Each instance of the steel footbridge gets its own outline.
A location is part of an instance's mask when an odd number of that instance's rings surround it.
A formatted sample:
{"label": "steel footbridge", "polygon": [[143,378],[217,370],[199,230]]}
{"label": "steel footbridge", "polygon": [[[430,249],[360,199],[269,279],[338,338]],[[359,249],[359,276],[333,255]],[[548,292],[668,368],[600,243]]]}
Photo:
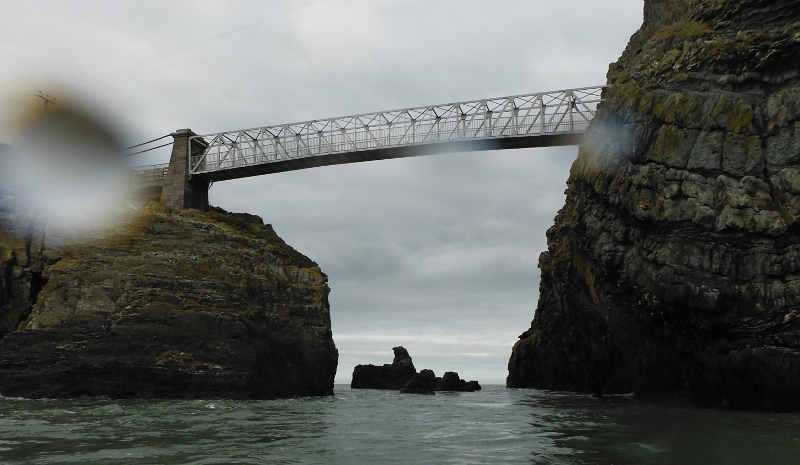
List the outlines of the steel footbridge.
{"label": "steel footbridge", "polygon": [[[590,87],[377,112],[200,135],[186,129],[171,134],[174,139],[170,164],[134,167],[135,179],[140,184],[171,186],[191,197],[187,187],[178,185],[184,180],[206,185],[212,182],[323,166],[442,153],[534,147],[577,145],[596,113],[605,86]],[[177,203],[194,204],[178,200],[171,208],[181,209]],[[161,196],[163,204],[166,191]]]}

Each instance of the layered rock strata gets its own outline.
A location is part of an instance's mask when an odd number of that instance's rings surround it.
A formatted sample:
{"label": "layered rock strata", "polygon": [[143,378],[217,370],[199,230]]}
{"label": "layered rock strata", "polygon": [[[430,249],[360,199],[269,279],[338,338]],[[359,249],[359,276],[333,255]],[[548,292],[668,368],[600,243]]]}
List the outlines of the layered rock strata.
{"label": "layered rock strata", "polygon": [[[105,396],[115,398],[265,398],[332,394],[338,355],[331,334],[327,279],[316,264],[284,243],[259,217],[215,212],[205,214],[191,210],[177,214],[150,203],[128,224],[116,227],[111,235],[71,241],[51,254],[46,239],[39,246],[29,232],[7,234],[0,244],[0,266],[4,271],[1,298],[7,328],[15,329],[0,339],[0,395],[57,398],[85,396]],[[39,292],[34,292],[37,269],[44,282]]]}
{"label": "layered rock strata", "polygon": [[800,196],[800,2],[793,0],[645,0],[644,26],[634,35],[619,61],[610,65],[605,100],[581,147],[568,179],[567,200],[547,234],[549,249],[540,256],[541,281],[539,302],[532,325],[515,344],[509,364],[508,386],[609,393],[634,392],[642,396],[658,398],[680,397],[705,406],[800,411]]}

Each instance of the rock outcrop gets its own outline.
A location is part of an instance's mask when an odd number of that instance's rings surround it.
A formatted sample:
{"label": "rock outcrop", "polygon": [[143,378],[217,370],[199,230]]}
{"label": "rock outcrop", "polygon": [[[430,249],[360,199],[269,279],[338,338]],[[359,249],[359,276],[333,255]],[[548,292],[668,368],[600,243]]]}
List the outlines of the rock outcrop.
{"label": "rock outcrop", "polygon": [[392,364],[385,364],[381,366],[371,365],[357,365],[354,369],[351,384],[351,389],[374,389],[399,390],[403,388],[410,379],[417,373],[412,360],[407,350],[403,346],[393,347],[394,357]]}
{"label": "rock outcrop", "polygon": [[394,357],[392,362],[392,366],[397,366],[410,368],[415,370],[412,358],[408,352],[405,348],[401,346],[397,346],[392,349],[394,353]]}
{"label": "rock outcrop", "polygon": [[645,20],[618,62],[610,65],[605,100],[582,145],[569,177],[566,203],[547,232],[548,250],[540,256],[541,281],[539,303],[531,326],[514,346],[509,365],[508,386],[609,393],[632,392],[650,398],[684,398],[702,406],[800,411],[800,177],[800,2],[796,0],[645,0]]}
{"label": "rock outcrop", "polygon": [[424,369],[412,377],[403,387],[400,391],[401,393],[433,395],[437,392],[473,392],[482,389],[477,381],[466,381],[460,378],[457,372],[446,372],[443,377],[436,377],[434,372],[428,369]]}
{"label": "rock outcrop", "polygon": [[354,370],[351,385],[352,389],[372,389],[399,390],[404,393],[433,394],[437,391],[451,391],[472,392],[482,389],[477,381],[467,381],[460,379],[457,372],[446,372],[443,378],[436,377],[432,370],[425,369],[417,373],[410,355],[403,346],[393,347],[394,357],[392,364],[386,364],[382,366],[368,365],[357,365]]}
{"label": "rock outcrop", "polygon": [[84,396],[105,396],[115,398],[266,398],[332,394],[338,356],[331,334],[327,279],[316,264],[287,245],[259,217],[215,211],[206,214],[191,210],[179,213],[168,212],[154,203],[142,208],[129,224],[117,226],[109,236],[72,239],[54,250],[32,222],[4,206],[7,192],[0,189],[0,272],[0,394],[7,396],[62,398]]}
{"label": "rock outcrop", "polygon": [[411,378],[400,391],[401,393],[414,394],[434,395],[437,383],[437,380],[433,371],[429,369],[423,369]]}
{"label": "rock outcrop", "polygon": [[435,391],[442,391],[467,392],[473,392],[482,389],[478,382],[473,380],[468,382],[460,378],[457,372],[447,372],[440,378],[436,378]]}

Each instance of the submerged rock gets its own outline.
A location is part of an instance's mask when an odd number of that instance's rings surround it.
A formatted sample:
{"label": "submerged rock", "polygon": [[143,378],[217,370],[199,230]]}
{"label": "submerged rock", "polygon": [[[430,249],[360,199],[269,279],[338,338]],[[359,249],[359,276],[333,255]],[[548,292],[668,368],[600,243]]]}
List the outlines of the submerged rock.
{"label": "submerged rock", "polygon": [[541,281],[539,303],[531,326],[515,345],[509,363],[508,386],[606,393],[632,392],[649,398],[684,398],[702,406],[800,411],[800,217],[800,2],[751,0],[717,1],[646,0],[643,27],[634,35],[619,61],[610,65],[605,99],[581,146],[569,178],[565,204],[547,233],[548,250],[540,256]]}
{"label": "submerged rock", "polygon": [[383,366],[367,365],[359,365],[354,368],[351,384],[351,389],[374,389],[399,390],[403,388],[406,384],[416,373],[412,360],[407,350],[403,346],[393,347],[394,357],[392,364],[384,364]]}
{"label": "submerged rock", "polygon": [[0,237],[0,302],[2,306],[0,340],[0,394],[6,396],[62,398],[85,396],[105,396],[115,398],[265,398],[332,394],[338,356],[331,333],[327,278],[315,263],[290,247],[257,217],[216,211],[205,214],[191,210],[179,213],[165,211],[156,204],[141,209],[129,224],[117,226],[110,236],[73,239],[53,249],[27,221],[16,222],[14,228],[6,215]]}

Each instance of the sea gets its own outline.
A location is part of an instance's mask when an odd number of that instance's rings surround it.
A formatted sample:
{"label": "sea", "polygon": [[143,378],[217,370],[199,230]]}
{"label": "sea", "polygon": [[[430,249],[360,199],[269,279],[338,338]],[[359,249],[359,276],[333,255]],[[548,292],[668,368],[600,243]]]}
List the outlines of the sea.
{"label": "sea", "polygon": [[800,464],[800,414],[707,410],[681,406],[647,403],[625,395],[595,399],[590,396],[490,386],[473,393],[440,393],[428,396],[376,390],[352,390],[346,385],[336,385],[336,396],[258,401],[206,400],[113,400],[109,399],[33,400],[0,397],[0,464],[17,464],[350,464],[654,464],[709,465]]}

